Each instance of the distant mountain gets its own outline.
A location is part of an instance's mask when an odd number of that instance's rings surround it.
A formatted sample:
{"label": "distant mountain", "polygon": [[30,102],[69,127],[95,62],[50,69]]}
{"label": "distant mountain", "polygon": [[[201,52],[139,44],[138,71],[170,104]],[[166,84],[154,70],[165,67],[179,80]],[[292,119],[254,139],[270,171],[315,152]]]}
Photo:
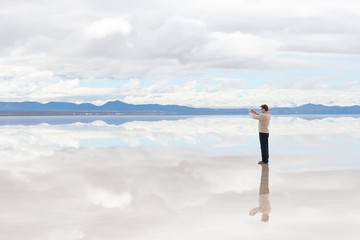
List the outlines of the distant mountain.
{"label": "distant mountain", "polygon": [[175,105],[167,105],[151,104],[139,105],[129,104],[119,101],[110,101],[101,106],[97,106],[89,103],[78,104],[65,102],[51,102],[44,104],[36,102],[0,102],[0,112],[47,112],[53,113],[60,112],[68,113],[71,112],[90,112],[88,113],[96,112],[101,113],[110,112],[133,113],[168,113],[205,114],[235,114],[244,113],[248,110],[234,109],[224,109],[202,108],[197,108]]}
{"label": "distant mountain", "polygon": [[286,107],[272,108],[271,110],[271,114],[360,114],[360,106],[354,105],[356,106],[347,106],[343,107],[339,106],[326,106],[319,104],[307,104],[296,107],[292,107],[290,108]]}
{"label": "distant mountain", "polygon": [[[139,105],[129,104],[119,101],[109,101],[103,105],[98,106],[88,103],[78,104],[66,102],[51,102],[44,104],[36,102],[0,102],[0,115],[46,115],[45,113],[52,115],[65,115],[77,113],[100,114],[120,113],[125,114],[139,114],[143,113],[154,114],[247,114],[249,110],[243,108],[239,109],[211,108],[197,108],[175,105],[167,105],[151,104]],[[346,107],[334,106],[326,106],[318,104],[307,104],[296,107],[278,107],[269,109],[271,114],[354,114],[360,114],[360,106],[350,106]]]}

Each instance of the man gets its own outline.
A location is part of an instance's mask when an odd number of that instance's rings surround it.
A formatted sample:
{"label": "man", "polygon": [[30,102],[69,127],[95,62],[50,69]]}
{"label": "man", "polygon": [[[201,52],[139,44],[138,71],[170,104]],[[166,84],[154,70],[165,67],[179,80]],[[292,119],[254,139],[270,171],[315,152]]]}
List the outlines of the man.
{"label": "man", "polygon": [[269,129],[268,129],[271,117],[270,116],[268,112],[269,110],[268,105],[264,104],[260,106],[262,114],[257,113],[254,109],[249,110],[249,114],[252,118],[257,120],[259,121],[258,125],[259,137],[261,149],[262,161],[259,161],[258,164],[268,164],[269,158],[268,142],[269,134]]}

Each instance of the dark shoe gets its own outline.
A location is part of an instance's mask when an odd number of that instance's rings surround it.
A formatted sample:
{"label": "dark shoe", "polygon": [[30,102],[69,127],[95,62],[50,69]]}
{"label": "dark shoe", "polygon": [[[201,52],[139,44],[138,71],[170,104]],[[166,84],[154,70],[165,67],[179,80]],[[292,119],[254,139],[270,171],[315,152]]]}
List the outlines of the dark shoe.
{"label": "dark shoe", "polygon": [[258,164],[263,165],[264,164],[268,164],[268,163],[261,161],[259,161]]}

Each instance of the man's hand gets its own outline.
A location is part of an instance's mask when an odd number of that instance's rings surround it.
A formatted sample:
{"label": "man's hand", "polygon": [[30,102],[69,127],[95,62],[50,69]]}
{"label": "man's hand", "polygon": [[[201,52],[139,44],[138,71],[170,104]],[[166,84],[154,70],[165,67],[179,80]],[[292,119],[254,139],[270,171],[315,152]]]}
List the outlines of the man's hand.
{"label": "man's hand", "polygon": [[250,111],[249,109],[249,113],[251,110],[251,113],[258,115],[260,114],[258,113],[253,109],[251,109]]}

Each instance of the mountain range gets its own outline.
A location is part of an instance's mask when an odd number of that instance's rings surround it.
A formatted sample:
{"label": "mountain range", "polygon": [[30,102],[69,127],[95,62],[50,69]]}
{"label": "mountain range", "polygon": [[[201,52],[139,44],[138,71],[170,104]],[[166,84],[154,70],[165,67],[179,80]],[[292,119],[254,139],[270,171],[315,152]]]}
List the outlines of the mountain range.
{"label": "mountain range", "polygon": [[[125,103],[117,100],[115,101],[110,101],[100,106],[89,103],[78,104],[67,102],[50,102],[45,104],[37,102],[0,102],[0,115],[51,115],[88,114],[171,114],[247,114],[249,108],[198,108],[176,105],[169,105],[149,104],[137,105]],[[312,104],[307,104],[295,107],[277,107],[269,109],[271,114],[324,114],[360,114],[360,105],[342,107],[340,106],[327,106],[319,104]],[[260,109],[257,106],[255,110]]]}

